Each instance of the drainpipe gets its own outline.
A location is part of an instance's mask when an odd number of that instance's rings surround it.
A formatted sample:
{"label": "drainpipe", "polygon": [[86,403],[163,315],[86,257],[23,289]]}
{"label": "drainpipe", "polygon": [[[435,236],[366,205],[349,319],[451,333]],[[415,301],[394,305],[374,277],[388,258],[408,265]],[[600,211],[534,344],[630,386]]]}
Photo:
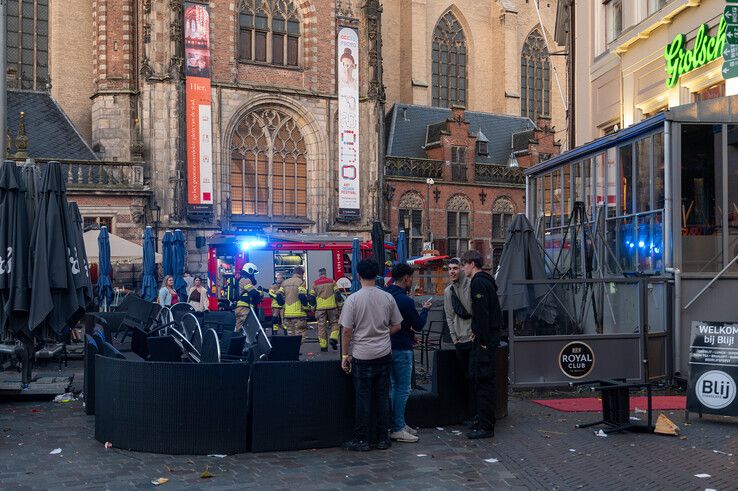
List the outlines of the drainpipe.
{"label": "drainpipe", "polygon": [[673,331],[674,373],[679,372],[681,365],[681,269],[674,267],[673,254],[672,219],[673,201],[672,170],[674,165],[672,147],[672,122],[667,120],[664,126],[664,194],[665,198],[664,207],[664,234],[663,254],[665,265],[665,272],[674,275],[674,299],[673,314],[674,318],[672,323]]}

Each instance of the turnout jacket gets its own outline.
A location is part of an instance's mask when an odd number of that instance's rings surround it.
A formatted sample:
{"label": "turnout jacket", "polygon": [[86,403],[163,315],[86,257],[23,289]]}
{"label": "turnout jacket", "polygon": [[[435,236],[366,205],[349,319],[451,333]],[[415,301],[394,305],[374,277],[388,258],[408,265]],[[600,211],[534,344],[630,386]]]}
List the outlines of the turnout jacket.
{"label": "turnout jacket", "polygon": [[475,274],[471,280],[470,287],[472,313],[471,328],[477,342],[482,345],[489,348],[491,346],[495,348],[499,342],[500,332],[502,325],[502,314],[497,293],[497,289],[495,281],[493,277],[487,273],[482,271]]}
{"label": "turnout jacket", "polygon": [[299,318],[306,317],[305,309],[308,307],[307,296],[307,292],[305,287],[303,277],[295,275],[283,282],[280,291],[284,296],[284,318]]}
{"label": "turnout jacket", "polygon": [[337,307],[336,297],[337,289],[335,281],[327,277],[323,276],[318,278],[313,284],[310,294],[316,298],[316,310],[327,310],[336,309]]}

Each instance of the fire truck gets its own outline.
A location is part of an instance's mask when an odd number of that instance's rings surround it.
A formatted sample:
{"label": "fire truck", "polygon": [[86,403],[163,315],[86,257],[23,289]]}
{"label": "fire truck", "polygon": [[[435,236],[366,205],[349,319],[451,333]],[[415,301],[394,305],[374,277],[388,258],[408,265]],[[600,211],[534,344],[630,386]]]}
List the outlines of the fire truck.
{"label": "fire truck", "polygon": [[[257,278],[258,284],[266,290],[274,283],[276,273],[282,272],[284,279],[291,277],[296,267],[302,266],[306,273],[305,278],[308,288],[319,275],[318,270],[325,267],[328,276],[337,281],[342,278],[351,279],[352,237],[324,234],[274,234],[256,235],[232,233],[234,234],[220,234],[208,240],[209,309],[214,310],[227,309],[236,298],[237,292],[235,275],[247,261],[253,263],[260,269]],[[371,257],[372,242],[367,241],[359,243],[362,258]],[[396,249],[394,244],[387,242],[385,246],[385,255],[387,260],[394,260]],[[271,318],[271,301],[267,296],[261,304],[265,318]]]}

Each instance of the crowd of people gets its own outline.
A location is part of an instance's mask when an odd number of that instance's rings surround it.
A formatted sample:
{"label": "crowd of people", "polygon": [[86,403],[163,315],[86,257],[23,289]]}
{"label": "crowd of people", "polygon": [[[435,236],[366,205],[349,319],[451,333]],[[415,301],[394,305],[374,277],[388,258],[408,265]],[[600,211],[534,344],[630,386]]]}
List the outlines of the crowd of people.
{"label": "crowd of people", "polygon": [[[412,289],[414,270],[406,264],[397,264],[392,270],[392,285],[383,290],[375,285],[379,267],[373,260],[363,260],[357,266],[362,288],[348,297],[343,306],[339,321],[343,335],[341,365],[344,371],[353,376],[356,408],[354,438],[343,446],[349,450],[364,451],[389,448],[392,441],[411,443],[418,441],[417,431],[405,423],[404,414],[411,387],[414,335],[424,328],[432,302],[427,300],[418,313],[414,301],[408,294]],[[494,278],[482,269],[483,259],[480,253],[472,250],[449,262],[450,285],[445,289],[444,310],[458,358],[465,370],[467,387],[474,414],[467,415],[468,438],[474,439],[494,437],[495,413],[495,358],[502,325],[502,316]]]}

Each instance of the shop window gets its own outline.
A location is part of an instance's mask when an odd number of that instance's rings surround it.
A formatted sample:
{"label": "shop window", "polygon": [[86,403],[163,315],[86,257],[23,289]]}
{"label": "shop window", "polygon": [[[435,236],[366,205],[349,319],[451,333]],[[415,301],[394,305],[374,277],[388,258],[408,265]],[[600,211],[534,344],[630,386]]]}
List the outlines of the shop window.
{"label": "shop window", "polygon": [[[728,261],[732,260],[738,253],[738,125],[727,125],[727,158],[728,162],[727,173],[727,182],[728,194],[727,199],[728,205],[726,209],[728,221],[728,244],[727,257]],[[732,265],[731,272],[738,272],[738,265]]]}
{"label": "shop window", "polygon": [[231,139],[231,209],[233,215],[246,215],[307,217],[307,151],[305,141],[297,122],[290,116],[276,109],[266,108],[251,112],[244,116],[237,126]]}
{"label": "shop window", "polygon": [[652,152],[651,145],[652,140],[650,136],[636,142],[636,164],[635,168],[636,172],[635,184],[636,184],[635,196],[636,200],[636,212],[641,212],[651,211],[651,156]]}
{"label": "shop window", "polygon": [[665,194],[664,181],[665,177],[664,172],[664,138],[663,133],[660,132],[653,135],[653,177],[652,181],[653,189],[653,205],[654,209],[664,209]]}
{"label": "shop window", "polygon": [[716,272],[722,270],[722,223],[723,219],[722,210],[723,197],[722,192],[722,125],[697,125],[682,125],[682,152],[681,181],[682,201],[681,205],[682,227],[682,242],[683,270],[687,272]]}
{"label": "shop window", "polygon": [[7,0],[7,33],[6,48],[8,79],[8,87],[27,90],[48,91],[50,87],[49,83],[48,62],[48,38],[49,32],[48,19],[49,11],[48,0]]}
{"label": "shop window", "polygon": [[291,0],[241,0],[239,5],[238,28],[239,26],[238,53],[239,61],[244,62],[254,61],[259,62],[269,62],[275,65],[295,67],[299,65],[299,54],[300,22],[299,15],[295,6]]}
{"label": "shop window", "polygon": [[521,52],[521,115],[536,121],[541,116],[546,116],[550,114],[550,97],[551,73],[549,54],[545,41],[539,29],[535,29],[528,35]]}
{"label": "shop window", "polygon": [[466,105],[467,73],[467,53],[465,36],[461,25],[452,12],[448,11],[440,19],[433,30],[432,47],[432,100],[433,106],[444,107],[450,107],[454,105]]}

